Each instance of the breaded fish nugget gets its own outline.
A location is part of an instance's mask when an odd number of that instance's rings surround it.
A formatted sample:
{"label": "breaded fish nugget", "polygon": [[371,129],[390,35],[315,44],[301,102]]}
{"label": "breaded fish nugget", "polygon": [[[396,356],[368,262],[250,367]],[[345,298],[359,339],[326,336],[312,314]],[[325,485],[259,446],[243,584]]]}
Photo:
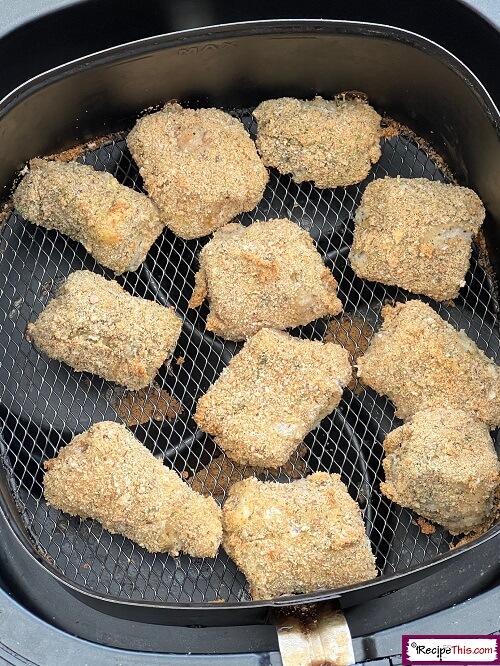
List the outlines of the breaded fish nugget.
{"label": "breaded fish nugget", "polygon": [[347,351],[335,344],[295,338],[285,333],[263,328],[245,344],[243,348],[232,360],[206,394],[199,399],[194,418],[199,427],[213,436],[217,444],[234,461],[255,466],[276,467],[285,464],[307,433],[316,427],[339,404],[344,388],[350,381],[352,372]]}
{"label": "breaded fish nugget", "polygon": [[358,505],[349,495],[339,475],[320,472],[291,483],[264,483],[254,478],[244,480],[233,485],[223,509],[223,547],[246,576],[254,600],[273,598],[285,594],[312,592],[321,589],[330,589],[358,583],[377,576],[374,559]]}
{"label": "breaded fish nugget", "polygon": [[165,224],[176,234],[184,239],[191,239],[207,235],[233,219],[236,215],[253,209],[261,199],[268,180],[268,173],[258,155],[254,144],[241,122],[219,109],[183,109],[179,104],[167,104],[161,111],[140,118],[128,136],[127,144],[139,168],[149,195],[159,208]]}
{"label": "breaded fish nugget", "polygon": [[386,456],[383,462],[385,482],[381,483],[381,491],[392,500],[405,507],[409,507],[420,515],[443,526],[452,534],[468,533],[476,528],[489,517],[492,511],[495,493],[500,481],[500,465],[487,426],[465,412],[448,408],[417,412],[406,424],[389,433],[384,442]]}
{"label": "breaded fish nugget", "polygon": [[254,223],[248,227],[237,224],[230,224],[218,231],[202,250],[199,257],[200,269],[196,276],[196,283],[189,307],[198,307],[206,297],[210,305],[210,313],[207,319],[207,329],[229,340],[243,340],[264,327],[280,329],[302,325],[329,314],[336,315],[342,310],[342,304],[337,296],[337,283],[329,269],[324,265],[309,233],[289,220],[281,219]]}
{"label": "breaded fish nugget", "polygon": [[215,557],[222,538],[221,510],[213,499],[196,493],[183,482],[177,473],[167,468],[122,425],[114,422],[100,422],[76,437],[66,446],[60,450],[56,458],[45,462],[44,494],[48,504],[69,514],[98,520],[109,532],[123,534],[151,552],[167,552],[175,557],[181,551],[195,557]]}
{"label": "breaded fish nugget", "polygon": [[27,326],[27,337],[34,342],[37,348],[51,358],[64,362],[77,371],[91,372],[105,379],[135,390],[148,385],[156,375],[160,366],[172,353],[177,343],[182,325],[174,310],[145,299],[131,296],[117,283],[88,271],[76,271],[69,276],[57,295],[46,307],[35,322]]}
{"label": "breaded fish nugget", "polygon": [[477,233],[484,219],[485,210],[478,196],[470,189],[423,178],[406,179],[385,177],[368,184],[356,213],[354,236],[350,257],[352,268],[362,278],[405,288],[413,293],[426,295],[437,300],[447,300],[457,297],[469,267],[472,236]]}
{"label": "breaded fish nugget", "polygon": [[13,201],[16,208],[25,219],[48,229],[55,229],[80,242],[97,261],[118,274],[127,271],[135,271],[144,260],[151,247],[164,228],[157,207],[144,195],[122,185],[109,173],[94,170],[92,166],[71,162],[66,163],[39,159],[33,159],[30,163],[30,170],[14,192]]}
{"label": "breaded fish nugget", "polygon": [[463,331],[458,331],[445,321],[429,306],[417,299],[404,303],[398,303],[394,307],[386,306],[382,311],[384,322],[365,355],[358,359],[358,376],[366,384],[387,397],[395,404],[397,416],[405,420],[419,411],[444,407],[468,411],[492,429],[500,424],[500,368],[480,350]]}
{"label": "breaded fish nugget", "polygon": [[381,117],[371,106],[361,99],[346,99],[340,96],[333,100],[325,100],[320,97],[307,101],[287,97],[263,101],[253,112],[258,124],[256,144],[265,165],[276,167],[281,174],[291,173],[295,182],[313,181],[318,188],[343,187],[361,182],[369,173],[372,163],[377,162],[381,155],[380,140],[381,133],[380,126]]}

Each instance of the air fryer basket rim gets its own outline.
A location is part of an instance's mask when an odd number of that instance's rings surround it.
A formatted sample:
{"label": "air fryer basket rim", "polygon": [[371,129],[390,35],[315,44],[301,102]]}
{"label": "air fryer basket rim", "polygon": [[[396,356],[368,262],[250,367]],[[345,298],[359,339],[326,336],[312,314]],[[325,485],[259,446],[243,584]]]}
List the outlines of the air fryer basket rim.
{"label": "air fryer basket rim", "polygon": [[[163,50],[180,44],[189,45],[209,39],[216,41],[230,36],[263,35],[275,32],[282,33],[317,32],[376,37],[392,41],[401,42],[428,53],[440,60],[462,78],[473,91],[497,132],[500,124],[500,115],[493,101],[479,80],[465,65],[449,52],[434,42],[409,31],[384,25],[347,21],[290,19],[231,24],[176,32],[127,43],[77,59],[36,76],[21,85],[0,101],[0,119],[25,98],[36,91],[62,78],[70,77],[83,68],[92,67],[105,63],[135,59],[149,51]],[[94,591],[65,579],[61,574],[37,553],[18,522],[17,515],[11,496],[5,493],[5,488],[0,483],[0,506],[16,538],[24,547],[36,563],[77,594],[105,602],[127,606],[162,608],[177,610],[185,609],[216,610],[240,609],[246,607],[266,607],[301,604],[339,598],[344,594],[371,588],[379,590],[379,595],[394,588],[393,581],[413,578],[437,566],[446,564],[463,552],[477,547],[500,534],[500,523],[470,543],[425,562],[380,578],[343,588],[263,601],[242,601],[238,603],[226,602],[216,606],[209,602],[169,603],[119,599]]]}
{"label": "air fryer basket rim", "polygon": [[[301,605],[330,600],[339,600],[343,594],[373,588],[383,587],[377,596],[388,594],[394,589],[393,581],[408,578],[407,585],[417,579],[416,574],[436,569],[441,566],[446,566],[463,553],[474,549],[492,539],[500,536],[500,523],[469,543],[456,548],[443,555],[439,555],[431,560],[413,566],[405,570],[357,584],[331,590],[323,590],[316,592],[300,594],[261,601],[226,602],[215,605],[210,602],[191,602],[187,603],[151,602],[144,600],[125,599],[113,597],[89,589],[65,578],[39,555],[30,542],[12,519],[12,514],[9,510],[3,492],[0,495],[0,509],[5,517],[7,525],[15,538],[30,556],[34,564],[46,571],[59,583],[63,585],[78,596],[109,604],[125,607],[164,609],[179,611],[183,609],[215,612],[227,610],[239,610],[245,608],[266,608]],[[419,579],[426,576],[418,576]]]}
{"label": "air fryer basket rim", "polygon": [[236,22],[176,31],[136,40],[98,51],[67,62],[43,72],[23,82],[0,100],[0,118],[13,106],[17,105],[24,96],[29,96],[38,89],[67,76],[72,76],[80,69],[116,61],[120,61],[143,54],[184,43],[190,45],[213,36],[215,40],[232,36],[262,35],[286,32],[290,34],[308,32],[343,34],[378,37],[404,43],[429,53],[438,58],[464,79],[470,85],[480,102],[487,105],[492,121],[500,132],[500,112],[487,90],[480,80],[468,66],[448,50],[430,39],[412,31],[387,24],[382,24],[359,21],[319,19],[283,19]]}

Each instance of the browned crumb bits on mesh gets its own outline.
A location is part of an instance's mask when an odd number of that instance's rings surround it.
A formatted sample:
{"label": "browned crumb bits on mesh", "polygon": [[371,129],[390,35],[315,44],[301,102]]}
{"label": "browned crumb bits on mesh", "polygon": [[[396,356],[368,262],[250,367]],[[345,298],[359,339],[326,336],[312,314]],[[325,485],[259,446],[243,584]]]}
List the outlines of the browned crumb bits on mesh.
{"label": "browned crumb bits on mesh", "polygon": [[52,161],[67,162],[78,159],[86,150],[95,150],[112,141],[118,141],[124,139],[124,135],[123,131],[118,133],[111,133],[79,145],[73,147],[59,153],[49,155],[44,158]]}
{"label": "browned crumb bits on mesh", "polygon": [[219,498],[224,497],[232,484],[247,478],[260,476],[265,474],[278,477],[280,473],[285,475],[290,479],[298,479],[304,477],[308,471],[307,465],[304,459],[307,453],[307,448],[303,443],[285,465],[279,468],[266,468],[239,464],[233,462],[225,456],[214,459],[205,467],[197,471],[187,482],[193,489],[202,494],[209,495]]}
{"label": "browned crumb bits on mesh", "polygon": [[385,115],[381,123],[382,130],[380,135],[385,139],[389,140],[397,136],[417,145],[419,149],[425,152],[428,157],[441,172],[450,183],[456,184],[456,178],[444,160],[442,156],[438,154],[434,148],[424,139],[415,134],[415,132],[405,125]]}
{"label": "browned crumb bits on mesh", "polygon": [[[324,340],[326,342],[333,342],[338,344],[348,351],[351,364],[355,364],[358,358],[364,354],[368,348],[374,331],[372,326],[361,318],[353,315],[345,314],[339,318],[330,320],[328,324],[327,331]],[[355,389],[360,390],[362,386],[362,382],[358,378],[353,378],[347,386],[351,390]]]}
{"label": "browned crumb bits on mesh", "polygon": [[431,523],[427,521],[423,517],[419,517],[416,522],[416,523],[420,528],[422,533],[427,535],[435,533],[436,529],[436,527]]}
{"label": "browned crumb bits on mesh", "polygon": [[179,365],[183,365],[185,361],[185,358],[181,356],[179,356],[176,360],[176,364]]}
{"label": "browned crumb bits on mesh", "polygon": [[161,389],[155,382],[152,385],[137,391],[126,391],[123,396],[115,406],[117,413],[129,427],[143,424],[150,420],[161,421],[165,418],[171,421],[183,412],[182,407],[178,400],[172,396],[165,390]]}
{"label": "browned crumb bits on mesh", "polygon": [[383,118],[381,125],[381,137],[389,140],[397,136],[401,133],[402,126],[395,121],[389,118]]}

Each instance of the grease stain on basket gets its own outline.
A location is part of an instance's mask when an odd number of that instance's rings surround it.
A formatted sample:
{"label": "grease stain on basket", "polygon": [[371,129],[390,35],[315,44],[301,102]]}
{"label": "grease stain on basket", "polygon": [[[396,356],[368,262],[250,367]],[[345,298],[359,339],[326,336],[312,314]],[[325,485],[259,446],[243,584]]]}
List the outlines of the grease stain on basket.
{"label": "grease stain on basket", "polygon": [[160,421],[167,420],[172,421],[183,412],[180,402],[165,390],[160,388],[155,382],[151,385],[138,391],[125,391],[120,397],[116,397],[112,401],[113,405],[116,410],[119,417],[124,421],[127,426],[131,427],[144,424],[150,420]]}
{"label": "grease stain on basket", "polygon": [[264,477],[268,475],[275,477],[284,475],[290,480],[302,478],[307,474],[307,465],[303,457],[307,454],[307,448],[303,443],[282,468],[267,468],[236,464],[223,455],[214,459],[206,466],[187,479],[187,483],[195,490],[206,496],[212,496],[216,498],[223,498],[232,484],[250,477]]}
{"label": "grease stain on basket", "polygon": [[[342,346],[349,354],[350,363],[355,365],[358,358],[364,354],[368,348],[374,331],[373,327],[366,321],[363,318],[348,314],[344,314],[339,318],[331,319],[328,324],[327,331],[324,338],[324,342],[333,342]],[[359,391],[362,387],[359,380],[354,377],[348,385],[351,390]]]}

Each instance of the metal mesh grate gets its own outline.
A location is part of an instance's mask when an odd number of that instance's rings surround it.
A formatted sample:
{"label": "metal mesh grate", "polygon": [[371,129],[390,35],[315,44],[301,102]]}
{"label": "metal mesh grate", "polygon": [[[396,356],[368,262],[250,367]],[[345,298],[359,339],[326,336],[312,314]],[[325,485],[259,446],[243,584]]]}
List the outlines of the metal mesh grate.
{"label": "metal mesh grate", "polygon": [[[175,356],[179,361],[162,368],[150,392],[153,396],[165,389],[182,407],[173,402],[170,420],[141,419],[141,405],[129,405],[122,390],[94,376],[76,372],[39,354],[24,338],[25,325],[34,320],[62,281],[74,270],[86,268],[113,278],[76,243],[59,234],[31,225],[12,212],[1,231],[0,244],[0,374],[2,454],[6,477],[28,534],[39,554],[49,558],[66,579],[99,593],[127,599],[178,602],[250,599],[244,577],[222,550],[214,561],[149,553],[121,536],[108,534],[97,522],[72,518],[47,506],[42,493],[42,463],[77,434],[103,419],[119,420],[118,410],[127,421],[126,404],[142,422],[131,430],[156,455],[190,480],[196,472],[197,487],[223,501],[228,484],[250,472],[234,466],[205,434],[198,431],[191,416],[198,400],[240,346],[204,332],[207,307],[188,310],[200,248],[207,240],[184,242],[166,229],[139,270],[117,279],[130,293],[173,305],[185,321]],[[339,408],[309,435],[290,463],[278,471],[254,470],[261,478],[287,481],[317,470],[340,473],[352,496],[360,502],[381,574],[397,572],[446,552],[455,540],[439,526],[433,534],[423,534],[411,512],[395,505],[379,493],[383,437],[399,423],[390,403],[367,388],[347,389]],[[339,283],[339,295],[346,307],[342,316],[330,322],[325,319],[293,331],[297,335],[321,340],[330,335],[333,321],[337,339],[349,340],[353,348],[364,348],[374,329],[380,324],[379,312],[385,301],[406,300],[407,292],[360,280],[346,262],[352,237],[353,216],[367,181],[387,175],[445,180],[444,174],[412,138],[402,135],[383,140],[383,155],[363,184],[323,191],[308,183],[299,185],[273,171],[263,199],[256,210],[239,217],[245,225],[257,219],[288,217],[311,232],[324,259]],[[430,304],[457,328],[462,328],[491,358],[500,358],[498,311],[490,281],[476,247],[465,286],[455,304]],[[116,139],[85,153],[80,159],[100,170],[110,171],[124,184],[140,190],[142,183],[123,140]],[[233,112],[253,134],[253,118],[249,110]]]}

